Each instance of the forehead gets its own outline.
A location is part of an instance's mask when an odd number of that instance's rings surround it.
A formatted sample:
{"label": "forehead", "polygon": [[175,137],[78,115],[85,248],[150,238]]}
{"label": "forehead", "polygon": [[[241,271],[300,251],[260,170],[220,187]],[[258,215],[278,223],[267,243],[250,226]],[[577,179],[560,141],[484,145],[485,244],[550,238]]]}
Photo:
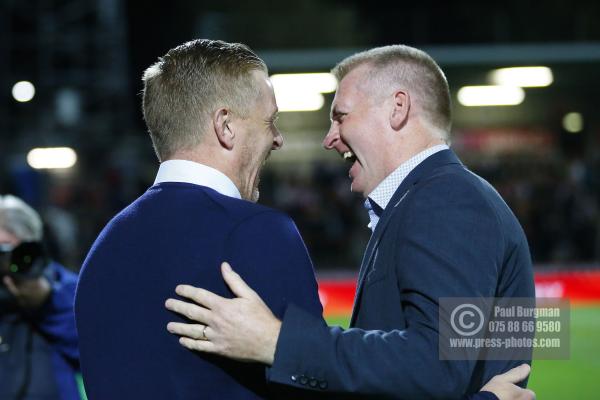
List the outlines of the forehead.
{"label": "forehead", "polygon": [[343,77],[339,84],[332,104],[332,108],[350,106],[367,98],[369,93],[366,89],[368,84],[367,79],[370,68],[366,65],[362,65],[353,69]]}
{"label": "forehead", "polygon": [[265,109],[265,112],[272,113],[277,111],[277,106],[274,92],[272,84],[267,74],[264,71],[256,70],[251,73],[255,80],[259,89],[259,96],[257,100],[257,105],[260,107]]}

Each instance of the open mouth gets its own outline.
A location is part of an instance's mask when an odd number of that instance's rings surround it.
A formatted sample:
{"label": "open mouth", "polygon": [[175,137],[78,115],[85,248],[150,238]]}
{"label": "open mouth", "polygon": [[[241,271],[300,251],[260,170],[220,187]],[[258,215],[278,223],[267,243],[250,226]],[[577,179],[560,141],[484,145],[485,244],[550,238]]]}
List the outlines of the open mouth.
{"label": "open mouth", "polygon": [[347,151],[343,153],[342,152],[342,157],[345,161],[350,163],[353,164],[357,159],[353,152],[351,151]]}
{"label": "open mouth", "polygon": [[266,165],[267,161],[270,157],[271,155],[271,151],[269,151],[265,157],[265,158],[262,164],[263,168]]}

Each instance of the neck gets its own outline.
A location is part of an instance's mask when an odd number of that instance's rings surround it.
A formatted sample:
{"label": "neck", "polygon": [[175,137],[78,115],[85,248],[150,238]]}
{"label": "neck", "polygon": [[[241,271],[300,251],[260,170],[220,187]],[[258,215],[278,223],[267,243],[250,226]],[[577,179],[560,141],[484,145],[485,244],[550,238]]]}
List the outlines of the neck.
{"label": "neck", "polygon": [[235,172],[240,169],[233,158],[227,157],[230,154],[221,154],[222,149],[211,149],[200,146],[192,150],[182,150],[176,151],[171,157],[162,161],[173,160],[186,160],[202,164],[218,170],[229,178],[235,185],[240,193],[242,193],[242,184],[238,173]]}
{"label": "neck", "polygon": [[429,148],[442,144],[446,144],[445,140],[441,139],[437,133],[430,129],[426,129],[422,126],[418,125],[413,128],[408,134],[401,135],[396,142],[388,147],[391,152],[388,158],[390,161],[387,168],[387,173],[390,174],[402,164],[413,157]]}

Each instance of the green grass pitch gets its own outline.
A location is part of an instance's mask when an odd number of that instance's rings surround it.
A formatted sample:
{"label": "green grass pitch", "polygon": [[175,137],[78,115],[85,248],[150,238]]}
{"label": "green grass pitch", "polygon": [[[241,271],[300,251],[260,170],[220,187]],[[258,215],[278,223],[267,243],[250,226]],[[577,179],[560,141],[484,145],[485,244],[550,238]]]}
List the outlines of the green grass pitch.
{"label": "green grass pitch", "polygon": [[[528,387],[536,392],[537,398],[543,400],[555,400],[574,399],[583,400],[600,399],[600,306],[583,306],[571,308],[571,355],[569,360],[533,360],[532,371]],[[326,319],[330,325],[348,326],[349,316],[334,316]]]}

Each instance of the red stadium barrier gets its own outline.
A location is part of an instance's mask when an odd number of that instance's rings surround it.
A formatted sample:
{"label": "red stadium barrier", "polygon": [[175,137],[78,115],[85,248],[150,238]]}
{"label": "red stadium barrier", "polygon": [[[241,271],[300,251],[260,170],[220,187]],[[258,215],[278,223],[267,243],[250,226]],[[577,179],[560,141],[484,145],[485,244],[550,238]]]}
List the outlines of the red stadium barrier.
{"label": "red stadium barrier", "polygon": [[356,287],[356,279],[350,279],[337,280],[330,279],[319,279],[319,296],[324,309],[324,316],[335,316],[348,315],[352,312],[353,303]]}
{"label": "red stadium barrier", "polygon": [[[536,297],[551,297],[568,298],[573,305],[600,304],[600,271],[565,271],[563,272],[539,272],[535,274]],[[325,279],[319,279],[319,295],[324,308],[324,316],[330,316],[347,315],[351,313],[356,286],[356,279]]]}
{"label": "red stadium barrier", "polygon": [[566,271],[562,272],[556,272],[548,273],[544,272],[536,273],[535,277],[536,293],[536,297],[557,297],[570,299],[572,304],[595,304],[600,303],[600,271]]}

